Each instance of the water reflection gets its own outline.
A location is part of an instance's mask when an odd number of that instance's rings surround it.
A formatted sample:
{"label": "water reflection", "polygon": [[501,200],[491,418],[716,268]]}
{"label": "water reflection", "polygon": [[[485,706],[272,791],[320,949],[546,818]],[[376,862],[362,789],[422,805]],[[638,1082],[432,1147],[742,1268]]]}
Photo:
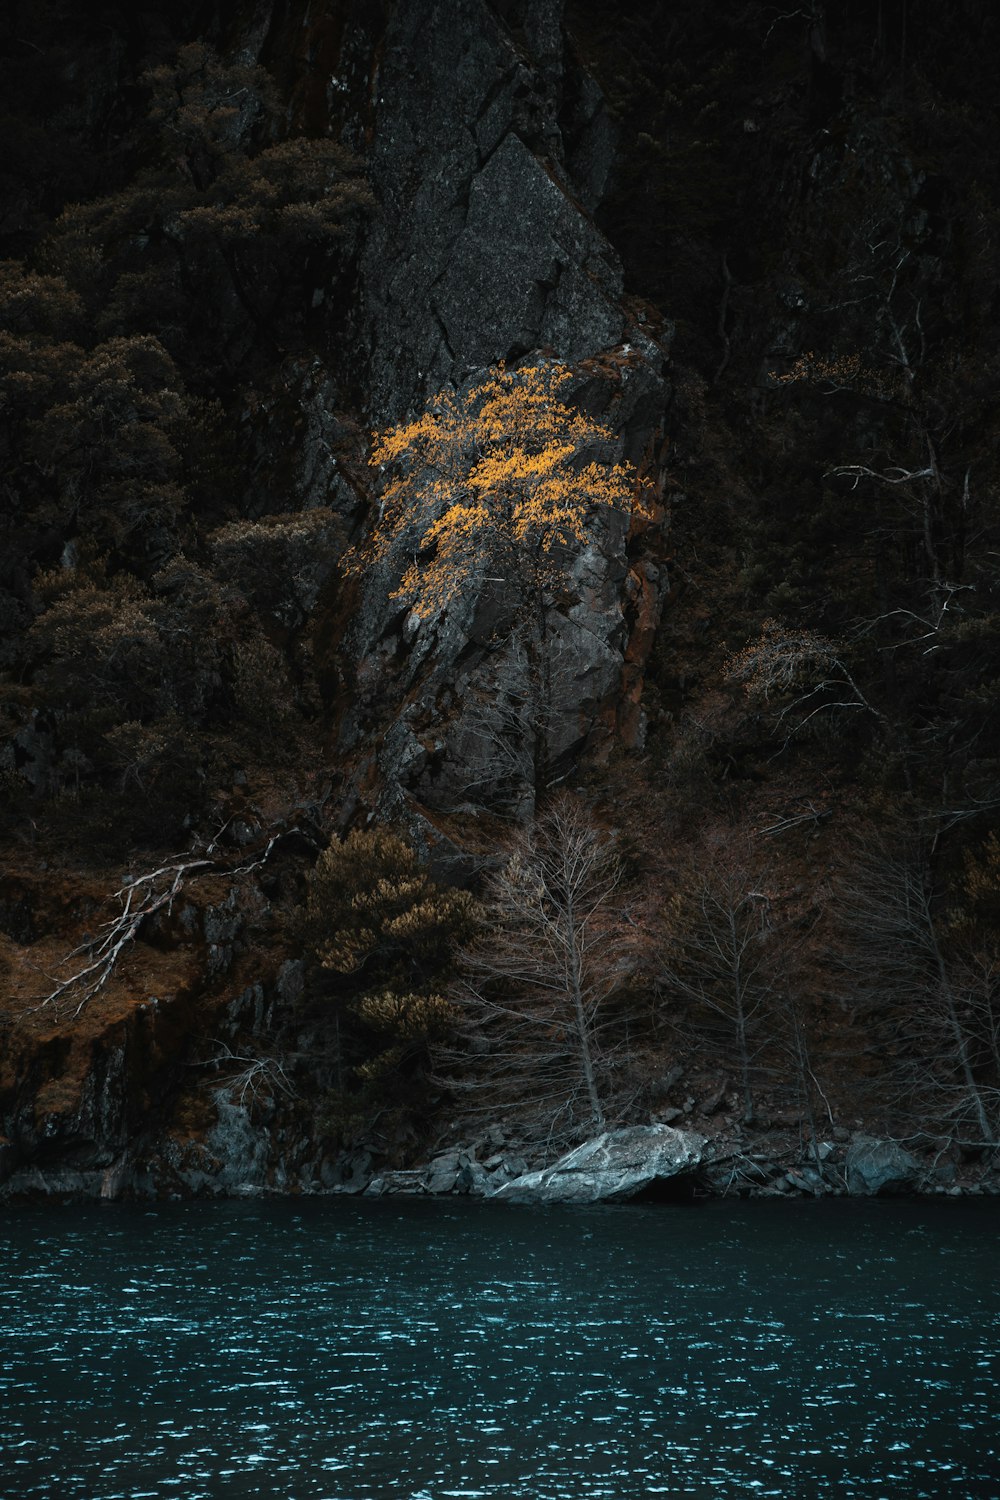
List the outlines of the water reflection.
{"label": "water reflection", "polygon": [[645,1496],[1000,1497],[1000,1460],[994,1436],[1000,1296],[995,1275],[1000,1223],[993,1205],[765,1204],[533,1211],[468,1204],[335,1203],[75,1207],[10,1213],[0,1233],[0,1495],[91,1500],[264,1496],[334,1500],[487,1500],[625,1500]]}

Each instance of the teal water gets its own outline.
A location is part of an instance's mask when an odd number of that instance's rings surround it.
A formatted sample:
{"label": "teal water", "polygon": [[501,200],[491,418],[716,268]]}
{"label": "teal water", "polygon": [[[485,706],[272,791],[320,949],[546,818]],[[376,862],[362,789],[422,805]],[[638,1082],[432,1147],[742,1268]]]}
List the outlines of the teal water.
{"label": "teal water", "polygon": [[906,1497],[1000,1497],[1000,1260],[1000,1206],[996,1203],[746,1203],[538,1211],[464,1202],[325,1202],[80,1206],[10,1210],[0,1222],[0,1496],[95,1500],[261,1496],[334,1500],[627,1500],[648,1496]]}

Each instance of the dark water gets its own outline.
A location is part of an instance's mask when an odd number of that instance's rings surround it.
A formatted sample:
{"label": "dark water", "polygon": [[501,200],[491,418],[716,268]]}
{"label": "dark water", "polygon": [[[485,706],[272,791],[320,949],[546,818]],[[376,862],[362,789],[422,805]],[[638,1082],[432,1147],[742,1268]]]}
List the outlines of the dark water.
{"label": "dark water", "polygon": [[588,1500],[653,1496],[906,1497],[1000,1497],[999,1204],[757,1204],[535,1211],[475,1204],[305,1203],[92,1206],[12,1211],[0,1223],[0,1496],[92,1500],[250,1496],[396,1500]]}

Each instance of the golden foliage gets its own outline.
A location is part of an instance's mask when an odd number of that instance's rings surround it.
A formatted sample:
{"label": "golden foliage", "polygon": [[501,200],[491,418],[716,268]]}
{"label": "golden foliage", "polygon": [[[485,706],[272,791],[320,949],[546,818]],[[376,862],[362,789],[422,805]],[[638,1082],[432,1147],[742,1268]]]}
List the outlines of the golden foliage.
{"label": "golden foliage", "polygon": [[352,1069],[356,1080],[371,1096],[384,1100],[389,1093],[398,1104],[401,1080],[426,1064],[427,1045],[453,1031],[457,1012],[442,992],[451,974],[456,950],[473,935],[480,919],[479,907],[469,893],[436,884],[406,840],[383,828],[353,831],[343,843],[335,842],[321,855],[310,880],[304,935],[321,966],[336,975],[337,1008],[360,1023],[365,1057]]}
{"label": "golden foliage", "polygon": [[797,357],[786,371],[770,370],[767,377],[773,384],[784,386],[804,383],[815,387],[826,393],[841,390],[850,390],[882,400],[890,399],[893,393],[892,379],[884,373],[863,365],[860,355],[856,352],[838,355],[826,355],[811,351],[807,351]]}
{"label": "golden foliage", "polygon": [[565,365],[548,362],[510,371],[500,364],[484,382],[463,395],[442,393],[417,420],[375,435],[371,465],[391,472],[382,492],[380,517],[369,544],[349,558],[348,569],[359,573],[373,564],[406,556],[411,559],[392,595],[424,619],[439,614],[464,591],[476,567],[487,561],[492,572],[520,575],[540,584],[559,576],[559,554],[589,544],[599,513],[612,511],[628,517],[645,511],[636,474],[629,464],[614,464],[589,455],[607,448],[612,436],[608,429],[565,403],[559,396],[572,377]]}
{"label": "golden foliage", "polygon": [[436,993],[424,994],[412,991],[403,993],[388,989],[364,996],[358,1006],[358,1014],[372,1029],[408,1041],[445,1033],[455,1025],[459,1011],[446,998]]}

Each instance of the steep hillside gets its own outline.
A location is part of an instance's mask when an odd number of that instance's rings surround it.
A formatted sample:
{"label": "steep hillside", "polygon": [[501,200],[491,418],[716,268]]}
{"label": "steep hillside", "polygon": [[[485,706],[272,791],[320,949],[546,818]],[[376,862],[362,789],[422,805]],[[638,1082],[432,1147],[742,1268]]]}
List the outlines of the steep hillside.
{"label": "steep hillside", "polygon": [[[797,1187],[834,1189],[852,1135],[890,1136],[917,1153],[913,1182],[992,1186],[1000,1119],[997,409],[997,178],[993,79],[999,24],[988,4],[829,0],[784,13],[761,3],[595,5],[588,0],[164,5],[93,11],[37,0],[0,20],[7,153],[0,224],[0,379],[4,406],[0,562],[0,1172],[8,1194],[354,1189],[445,1144],[532,1164],[600,1122],[689,1121],[718,1141],[714,1187]],[[573,861],[589,849],[607,873],[580,958],[540,1023],[527,976],[545,974]],[[563,874],[544,884],[551,827],[561,830]],[[492,1024],[499,1012],[532,1021],[531,1041]]]}

